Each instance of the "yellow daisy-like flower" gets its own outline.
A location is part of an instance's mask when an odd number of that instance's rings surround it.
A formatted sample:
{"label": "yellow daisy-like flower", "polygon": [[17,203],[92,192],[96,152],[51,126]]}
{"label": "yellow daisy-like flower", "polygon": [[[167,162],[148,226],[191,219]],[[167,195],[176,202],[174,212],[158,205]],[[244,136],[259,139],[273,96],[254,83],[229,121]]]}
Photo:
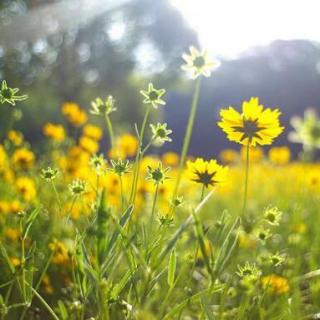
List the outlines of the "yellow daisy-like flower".
{"label": "yellow daisy-like flower", "polygon": [[65,138],[65,130],[63,126],[58,124],[48,123],[44,125],[43,130],[43,134],[48,137],[58,142],[62,142]]}
{"label": "yellow daisy-like flower", "polygon": [[97,141],[101,140],[103,132],[101,128],[97,126],[89,124],[88,124],[83,127],[83,135]]}
{"label": "yellow daisy-like flower", "polygon": [[290,162],[291,154],[290,150],[288,147],[284,146],[282,147],[275,147],[270,149],[269,152],[269,159],[273,164],[280,165],[284,165]]}
{"label": "yellow daisy-like flower", "polygon": [[21,195],[24,200],[29,201],[33,200],[35,198],[36,194],[36,189],[35,184],[33,180],[27,177],[21,177],[16,180],[16,188],[17,192]]}
{"label": "yellow daisy-like flower", "polygon": [[26,169],[30,168],[33,164],[35,160],[35,156],[33,152],[25,148],[19,148],[13,153],[12,158],[13,165],[19,168]]}
{"label": "yellow daisy-like flower", "polygon": [[239,153],[236,151],[232,149],[225,149],[220,152],[219,157],[222,162],[222,163],[227,164],[232,164],[237,162],[239,158]]}
{"label": "yellow daisy-like flower", "polygon": [[201,75],[205,75],[203,76],[208,77],[211,75],[211,71],[217,68],[220,64],[221,63],[217,60],[213,60],[209,59],[206,51],[200,51],[194,47],[192,46],[188,49],[190,50],[190,54],[183,54],[182,57],[185,60],[186,64],[181,67],[183,70],[188,71],[191,73],[192,78],[196,78]]}
{"label": "yellow daisy-like flower", "polygon": [[114,148],[109,152],[109,157],[112,158],[123,158],[132,157],[136,154],[138,147],[139,142],[137,138],[134,136],[130,134],[122,134],[116,139],[116,143]]}
{"label": "yellow daisy-like flower", "polygon": [[97,141],[85,136],[81,136],[79,140],[79,144],[83,150],[87,151],[89,154],[93,154],[97,152],[99,148],[99,143],[98,145]]}
{"label": "yellow daisy-like flower", "polygon": [[80,108],[78,104],[70,102],[66,103],[64,103],[62,107],[62,113],[72,125],[77,126],[81,126],[85,123],[86,123],[88,118],[86,112]]}
{"label": "yellow daisy-like flower", "polygon": [[5,168],[5,167],[7,160],[7,154],[3,146],[1,144],[0,146],[0,171]]}
{"label": "yellow daisy-like flower", "polygon": [[18,131],[14,130],[9,130],[8,135],[7,133],[8,140],[12,142],[15,146],[20,146],[23,142],[24,138],[22,133]]}
{"label": "yellow daisy-like flower", "polygon": [[258,145],[270,145],[276,137],[280,135],[284,129],[284,127],[280,126],[279,117],[281,113],[278,109],[271,110],[270,108],[264,109],[263,105],[259,104],[259,101],[257,97],[253,97],[248,101],[244,101],[242,107],[242,113],[240,113],[230,106],[228,109],[222,109],[220,113],[222,120],[217,125],[226,133],[229,140],[234,141],[243,145],[255,146]]}
{"label": "yellow daisy-like flower", "polygon": [[[260,147],[250,147],[249,157],[250,161],[250,163],[258,163],[262,161],[264,157],[264,153],[262,148]],[[246,154],[247,152],[246,147],[242,147],[240,151],[241,159],[242,161],[246,161]]]}
{"label": "yellow daisy-like flower", "polygon": [[290,288],[289,286],[288,279],[274,274],[272,274],[262,278],[261,280],[263,287],[268,288],[269,292],[272,293],[280,295],[288,292]]}
{"label": "yellow daisy-like flower", "polygon": [[162,155],[162,162],[166,165],[172,167],[176,167],[178,165],[179,161],[179,155],[177,153],[173,152],[167,152]]}
{"label": "yellow daisy-like flower", "polygon": [[187,175],[191,181],[201,184],[207,188],[210,186],[213,187],[224,183],[227,179],[228,168],[223,166],[219,165],[216,160],[205,161],[203,158],[198,158],[194,161],[187,161]]}

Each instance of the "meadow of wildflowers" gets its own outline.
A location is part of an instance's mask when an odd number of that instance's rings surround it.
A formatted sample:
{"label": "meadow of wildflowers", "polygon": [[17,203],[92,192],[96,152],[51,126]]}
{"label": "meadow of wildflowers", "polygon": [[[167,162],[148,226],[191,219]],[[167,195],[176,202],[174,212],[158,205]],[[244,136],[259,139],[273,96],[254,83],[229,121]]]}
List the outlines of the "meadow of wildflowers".
{"label": "meadow of wildflowers", "polygon": [[[235,149],[224,149],[217,159],[204,159],[188,153],[201,90],[201,80],[219,66],[219,62],[209,58],[206,53],[191,47],[189,53],[182,55],[185,62],[183,69],[189,72],[194,80],[194,94],[180,154],[169,152],[156,156],[149,152],[153,146],[160,148],[172,140],[174,133],[165,123],[150,123],[150,115],[166,105],[166,90],[151,83],[140,92],[145,115],[141,124],[132,124],[132,132],[119,134],[112,115],[121,107],[113,96],[94,99],[89,112],[74,102],[64,103],[61,108],[65,123],[47,122],[42,129],[46,142],[45,151],[40,153],[13,126],[1,131],[0,158],[0,319],[102,319],[151,319],[318,319],[320,315],[320,235],[317,222],[320,209],[320,166],[314,160],[316,150],[320,145],[320,120],[309,110],[304,119],[292,119],[295,131],[289,134],[290,139],[303,145],[302,160],[293,161],[288,146],[272,147],[273,142],[286,130],[281,123],[281,107],[265,107],[257,97],[250,97],[239,106],[222,108],[217,125],[235,145]],[[12,108],[28,97],[2,80],[0,95],[0,108]],[[105,136],[108,141],[108,150],[101,142]],[[102,119],[103,127],[96,124],[95,119]],[[237,144],[241,144],[241,152],[236,151]]]}

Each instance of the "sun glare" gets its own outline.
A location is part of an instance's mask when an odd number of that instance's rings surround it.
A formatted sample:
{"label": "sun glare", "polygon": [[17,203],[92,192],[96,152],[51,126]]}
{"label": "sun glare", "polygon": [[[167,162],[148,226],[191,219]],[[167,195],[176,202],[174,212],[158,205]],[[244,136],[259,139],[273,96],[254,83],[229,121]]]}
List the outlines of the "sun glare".
{"label": "sun glare", "polygon": [[222,56],[231,58],[235,57],[240,53],[253,46],[265,45],[274,40],[306,39],[320,41],[320,35],[318,29],[318,20],[320,5],[318,0],[297,1],[287,0],[271,0],[267,1],[245,0],[238,1],[230,0],[217,1],[209,0],[171,0],[171,3],[180,10],[192,28],[194,28],[198,33],[201,44],[211,52]]}

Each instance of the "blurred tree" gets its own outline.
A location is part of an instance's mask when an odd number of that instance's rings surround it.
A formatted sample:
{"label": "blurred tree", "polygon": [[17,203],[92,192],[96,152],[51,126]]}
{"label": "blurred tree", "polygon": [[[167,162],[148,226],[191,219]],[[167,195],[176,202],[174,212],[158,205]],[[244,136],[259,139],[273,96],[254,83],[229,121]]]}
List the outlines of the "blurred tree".
{"label": "blurred tree", "polygon": [[37,137],[42,123],[46,121],[53,121],[59,117],[58,110],[62,102],[72,100],[88,107],[91,100],[97,96],[115,95],[119,107],[118,120],[138,121],[140,117],[140,99],[138,89],[145,84],[147,78],[155,78],[160,86],[165,83],[166,87],[178,78],[181,53],[192,43],[197,44],[196,34],[187,27],[179,12],[171,6],[167,0],[150,1],[146,0],[114,1],[113,6],[108,5],[113,1],[95,0],[60,1],[38,0],[3,0],[0,7],[0,79],[6,79],[10,85],[19,87],[31,97],[24,105],[24,120],[18,125],[27,130],[29,136]]}

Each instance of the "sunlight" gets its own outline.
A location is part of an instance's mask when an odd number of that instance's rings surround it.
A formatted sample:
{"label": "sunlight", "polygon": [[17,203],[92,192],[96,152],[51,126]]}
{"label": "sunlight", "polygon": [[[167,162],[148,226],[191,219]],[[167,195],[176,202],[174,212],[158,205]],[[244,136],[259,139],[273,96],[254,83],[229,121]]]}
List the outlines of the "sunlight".
{"label": "sunlight", "polygon": [[259,45],[265,45],[274,40],[306,39],[320,41],[320,36],[318,29],[318,16],[320,5],[319,1],[315,0],[301,1],[279,0],[259,1],[252,0],[232,1],[228,0],[224,1],[202,0],[195,1],[191,0],[171,0],[171,3],[180,10],[187,20],[191,27],[198,31],[200,41],[203,46],[216,55],[220,55],[231,58],[236,56],[248,48]]}

